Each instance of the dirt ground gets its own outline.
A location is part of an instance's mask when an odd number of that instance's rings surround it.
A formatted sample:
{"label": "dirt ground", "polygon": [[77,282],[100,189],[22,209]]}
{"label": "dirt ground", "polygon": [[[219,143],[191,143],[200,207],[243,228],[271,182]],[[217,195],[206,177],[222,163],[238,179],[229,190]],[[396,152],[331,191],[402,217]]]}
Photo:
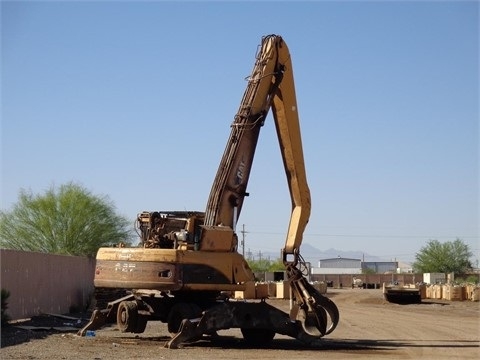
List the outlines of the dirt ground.
{"label": "dirt ground", "polygon": [[[423,300],[421,304],[399,305],[386,302],[380,289],[329,289],[327,296],[337,304],[340,312],[340,323],[333,333],[323,338],[314,346],[307,346],[294,339],[278,334],[268,346],[261,348],[250,348],[246,346],[238,329],[219,331],[220,337],[213,342],[208,339],[203,339],[175,350],[164,348],[164,344],[169,338],[166,325],[159,322],[149,322],[143,334],[127,334],[119,332],[114,325],[96,331],[95,337],[78,337],[73,330],[25,330],[12,326],[2,327],[2,347],[0,351],[0,359],[88,359],[92,360],[125,359],[280,359],[430,359],[480,359],[480,303],[468,301]],[[32,319],[36,325],[55,326],[75,325],[75,321],[50,317]],[[268,300],[272,304],[288,312],[288,300]],[[26,322],[17,325],[30,324]]]}

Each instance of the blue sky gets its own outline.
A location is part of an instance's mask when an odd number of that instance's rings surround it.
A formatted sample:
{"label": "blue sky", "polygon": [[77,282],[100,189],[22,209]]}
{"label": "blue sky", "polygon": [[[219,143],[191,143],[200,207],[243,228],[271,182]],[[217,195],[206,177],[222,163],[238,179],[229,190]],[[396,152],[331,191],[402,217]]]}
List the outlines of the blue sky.
{"label": "blue sky", "polygon": [[[142,210],[203,210],[236,112],[262,36],[273,33],[284,36],[292,55],[308,180],[312,195],[312,213],[303,241],[321,249],[357,250],[388,259],[410,260],[429,239],[444,241],[463,239],[479,258],[479,5],[478,1],[436,2],[422,1],[322,2],[218,2],[17,2],[1,1],[1,76],[2,210],[8,210],[16,201],[21,188],[40,194],[51,186],[75,181],[96,194],[109,196],[119,212],[133,220]],[[246,247],[252,251],[278,251],[283,246],[290,213],[290,200],[271,116],[261,132],[248,190],[251,194],[244,205],[239,223],[247,229]]]}

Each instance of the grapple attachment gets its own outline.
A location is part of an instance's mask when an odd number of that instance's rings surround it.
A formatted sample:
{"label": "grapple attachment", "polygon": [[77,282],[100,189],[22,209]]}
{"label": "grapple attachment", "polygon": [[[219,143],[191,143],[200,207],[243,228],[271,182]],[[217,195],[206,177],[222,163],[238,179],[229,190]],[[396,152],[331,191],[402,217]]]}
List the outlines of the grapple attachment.
{"label": "grapple attachment", "polygon": [[292,321],[296,320],[300,322],[305,332],[310,336],[319,337],[329,334],[335,329],[339,321],[339,312],[337,307],[333,301],[319,293],[305,278],[300,270],[292,264],[287,267],[288,278],[292,291],[293,306],[290,312],[290,317]]}

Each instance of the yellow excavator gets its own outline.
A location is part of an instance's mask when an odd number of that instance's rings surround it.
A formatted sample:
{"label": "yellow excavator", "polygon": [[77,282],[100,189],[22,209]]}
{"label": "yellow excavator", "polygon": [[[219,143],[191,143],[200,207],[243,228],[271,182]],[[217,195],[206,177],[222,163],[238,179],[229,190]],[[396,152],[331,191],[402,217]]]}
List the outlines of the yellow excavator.
{"label": "yellow excavator", "polygon": [[[257,52],[255,64],[239,108],[231,126],[231,132],[210,192],[205,212],[185,211],[146,211],[139,214],[136,223],[141,242],[139,247],[100,248],[97,254],[94,284],[97,294],[97,306],[90,321],[78,334],[83,335],[89,330],[97,329],[109,322],[116,322],[122,332],[142,333],[148,321],[161,321],[167,324],[171,337],[165,346],[171,348],[223,329],[240,328],[246,342],[261,345],[272,340],[277,333],[287,335],[306,343],[311,343],[332,332],[338,324],[340,314],[335,304],[316,290],[306,279],[303,273],[304,265],[300,250],[303,233],[310,217],[311,201],[305,169],[291,58],[287,45],[280,35],[263,36]],[[260,130],[270,110],[272,111],[292,202],[292,211],[285,245],[281,253],[291,291],[291,310],[287,313],[268,303],[267,299],[246,301],[232,299],[232,292],[245,290],[247,283],[255,280],[254,275],[245,259],[237,250],[238,242],[236,226],[247,191],[247,186]]]}

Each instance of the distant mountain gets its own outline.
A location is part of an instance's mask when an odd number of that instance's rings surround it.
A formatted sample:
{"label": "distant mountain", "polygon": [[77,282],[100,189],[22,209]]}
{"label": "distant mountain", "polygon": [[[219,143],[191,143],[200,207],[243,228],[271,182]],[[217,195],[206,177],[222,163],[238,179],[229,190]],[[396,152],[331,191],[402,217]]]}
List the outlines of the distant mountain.
{"label": "distant mountain", "polygon": [[[378,262],[385,261],[389,261],[392,259],[384,259],[380,257],[371,255],[360,251],[344,251],[331,248],[327,250],[323,251],[307,243],[303,243],[300,248],[300,252],[305,261],[311,263],[313,267],[317,267],[320,259],[324,259],[341,257],[342,258],[359,259],[365,261],[371,262],[378,261]],[[262,256],[265,258],[276,259],[279,257],[279,253],[262,252]]]}
{"label": "distant mountain", "polygon": [[327,250],[323,251],[307,243],[303,243],[301,247],[301,253],[305,260],[311,262],[316,266],[319,260],[324,259],[342,257],[340,258],[360,259],[364,261],[390,261],[390,259],[384,259],[380,257],[376,256],[360,251],[344,251],[331,248]]}

